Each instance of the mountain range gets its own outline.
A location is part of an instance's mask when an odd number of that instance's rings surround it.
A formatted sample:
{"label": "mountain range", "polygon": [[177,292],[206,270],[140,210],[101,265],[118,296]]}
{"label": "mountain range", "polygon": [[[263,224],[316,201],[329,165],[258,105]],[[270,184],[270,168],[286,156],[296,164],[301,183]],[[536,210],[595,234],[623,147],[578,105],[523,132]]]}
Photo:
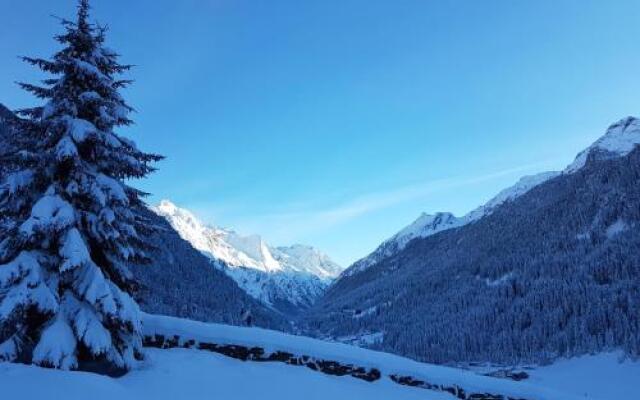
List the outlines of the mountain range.
{"label": "mountain range", "polygon": [[433,214],[423,213],[412,223],[384,242],[372,253],[356,262],[344,271],[343,276],[349,276],[357,272],[361,271],[387,257],[400,251],[412,240],[418,238],[424,238],[445,230],[466,225],[492,213],[497,207],[526,193],[533,188],[547,181],[560,175],[575,172],[581,168],[586,162],[588,155],[596,151],[604,151],[612,155],[623,156],[629,153],[640,141],[640,133],[638,133],[638,120],[632,117],[628,117],[610,126],[605,135],[579,154],[574,161],[563,171],[551,171],[523,177],[516,184],[503,190],[489,201],[461,217],[457,217],[448,212],[440,212]]}
{"label": "mountain range", "polygon": [[335,278],[344,270],[326,255],[311,246],[295,245],[284,247],[275,247],[268,245],[259,235],[243,236],[232,230],[205,225],[189,211],[178,207],[168,200],[162,200],[158,206],[152,208],[157,214],[165,218],[177,232],[195,248],[210,258],[213,265],[228,275],[247,293],[264,304],[290,316],[295,315],[309,307],[320,297]]}
{"label": "mountain range", "polygon": [[285,331],[290,329],[289,321],[278,312],[250,296],[222,271],[213,267],[210,258],[196,250],[175,231],[164,218],[145,208],[139,211],[142,217],[149,219],[157,228],[150,238],[154,248],[149,254],[151,262],[132,265],[132,272],[139,283],[136,298],[142,309],[147,312],[180,317],[203,321],[245,326],[252,325]]}

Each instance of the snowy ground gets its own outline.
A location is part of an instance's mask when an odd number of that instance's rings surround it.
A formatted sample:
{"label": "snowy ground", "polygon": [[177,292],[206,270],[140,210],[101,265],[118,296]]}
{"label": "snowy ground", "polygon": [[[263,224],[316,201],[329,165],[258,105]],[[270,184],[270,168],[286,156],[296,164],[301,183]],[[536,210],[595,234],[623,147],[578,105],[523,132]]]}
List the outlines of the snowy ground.
{"label": "snowy ground", "polygon": [[357,400],[399,399],[450,400],[456,398],[447,393],[398,385],[389,379],[391,373],[407,375],[434,383],[454,383],[464,388],[537,400],[614,400],[626,398],[638,398],[637,382],[640,377],[640,363],[630,361],[618,363],[619,355],[610,353],[559,361],[552,365],[527,371],[531,377],[527,381],[520,382],[488,377],[469,371],[420,363],[400,357],[341,344],[331,343],[254,328],[242,328],[213,324],[207,324],[161,316],[145,315],[144,322],[146,334],[178,335],[182,338],[204,343],[258,345],[269,351],[282,350],[328,360],[353,363],[362,366],[380,368],[382,379],[371,383],[348,376],[339,377],[326,375],[303,366],[294,366],[276,362],[244,362],[215,353],[192,349],[147,349],[147,358],[133,371],[119,380],[89,373],[57,371],[16,364],[0,364],[0,392],[4,398],[37,399],[45,398],[57,393],[64,396],[65,400],[86,399],[89,392],[91,400],[164,399],[254,399],[269,400],[304,399]]}
{"label": "snowy ground", "polygon": [[141,368],[118,380],[88,373],[56,371],[21,365],[0,364],[0,386],[3,398],[28,400],[49,398],[56,393],[66,400],[107,400],[222,399],[237,400],[254,399],[269,400],[273,399],[284,400],[336,400],[340,399],[365,400],[417,399],[426,400],[453,400],[451,395],[398,386],[388,380],[369,383],[349,377],[335,377],[314,372],[308,369],[277,363],[257,363],[245,362],[206,352],[180,349],[164,350],[149,349],[147,353],[147,360]]}
{"label": "snowy ground", "polygon": [[559,360],[551,365],[527,371],[530,375],[530,383],[539,385],[579,395],[584,399],[612,400],[625,399],[640,399],[640,362],[634,362],[627,360],[621,362],[621,354],[615,353],[604,353],[601,354],[576,358]]}
{"label": "snowy ground", "polygon": [[[237,399],[286,400],[290,399],[329,400],[349,399],[386,400],[390,399],[453,400],[451,395],[396,385],[387,379],[371,383],[348,377],[337,377],[325,375],[303,368],[277,363],[258,363],[244,362],[209,352],[180,349],[162,350],[148,349],[147,360],[135,371],[120,379],[114,379],[89,373],[57,371],[22,365],[0,364],[0,387],[4,398],[28,400],[61,396],[67,400],[86,400],[89,394],[91,400],[192,399]],[[577,395],[570,398],[609,400],[637,398],[631,390],[640,376],[640,363],[618,363],[616,355],[607,354],[563,361],[531,372],[531,383]]]}
{"label": "snowy ground", "polygon": [[[379,369],[386,381],[391,374],[409,376],[434,384],[449,386],[456,385],[461,387],[468,393],[481,393],[485,392],[520,398],[535,400],[564,400],[585,399],[584,392],[578,383],[570,382],[566,385],[559,384],[562,380],[553,378],[554,370],[546,374],[547,367],[537,370],[535,376],[540,378],[521,382],[489,377],[469,371],[453,368],[422,363],[391,354],[369,350],[340,343],[334,343],[257,328],[247,328],[216,324],[210,324],[164,316],[145,314],[143,319],[145,335],[161,334],[166,337],[177,335],[183,340],[193,339],[197,342],[223,344],[235,344],[249,347],[258,346],[268,351],[285,351],[298,355],[308,355],[316,358],[354,364],[359,366]],[[599,378],[598,370],[603,363],[618,366],[617,362],[612,356],[602,360],[597,357],[591,359],[583,359],[584,366],[581,374],[568,379],[591,379],[594,386],[599,384],[602,388],[600,397],[587,397],[588,399],[613,400],[608,394],[610,389],[614,386],[630,389],[631,381],[623,380],[624,375],[613,381],[607,381]],[[432,392],[421,388],[424,396],[431,396]],[[569,374],[569,369],[558,368],[556,371]],[[640,363],[627,365],[640,368]],[[547,378],[551,381],[551,385],[546,385]]]}

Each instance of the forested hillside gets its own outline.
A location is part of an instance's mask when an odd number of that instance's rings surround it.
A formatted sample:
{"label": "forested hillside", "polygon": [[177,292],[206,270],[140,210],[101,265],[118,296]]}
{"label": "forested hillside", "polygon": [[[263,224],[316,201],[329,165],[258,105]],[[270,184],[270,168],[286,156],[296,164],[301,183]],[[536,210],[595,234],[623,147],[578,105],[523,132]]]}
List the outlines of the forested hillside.
{"label": "forested hillside", "polygon": [[640,147],[623,157],[598,149],[589,152],[584,166],[543,183],[522,196],[499,207],[491,214],[471,224],[411,241],[404,250],[358,273],[340,279],[310,313],[307,323],[311,332],[338,338],[374,334],[373,347],[436,363],[471,361],[520,362],[540,362],[562,355],[574,355],[621,347],[634,356],[640,354],[640,184]]}

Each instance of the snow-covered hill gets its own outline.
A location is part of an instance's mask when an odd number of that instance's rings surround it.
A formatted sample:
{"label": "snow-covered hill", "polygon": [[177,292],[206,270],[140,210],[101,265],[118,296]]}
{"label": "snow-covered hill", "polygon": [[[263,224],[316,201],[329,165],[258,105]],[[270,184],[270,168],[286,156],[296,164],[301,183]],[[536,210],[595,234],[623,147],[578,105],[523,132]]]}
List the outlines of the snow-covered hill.
{"label": "snow-covered hill", "polygon": [[166,219],[179,234],[196,248],[211,258],[216,266],[224,271],[237,282],[240,287],[253,297],[264,303],[288,314],[294,313],[311,305],[325,290],[335,277],[342,271],[341,267],[320,251],[310,246],[296,245],[285,247],[270,247],[259,235],[243,236],[231,230],[205,225],[190,211],[178,207],[168,200],[164,200],[152,210]]}
{"label": "snow-covered hill", "polygon": [[343,272],[343,276],[350,276],[375,264],[383,259],[399,252],[412,240],[416,238],[424,238],[447,229],[456,228],[476,221],[490,214],[498,207],[506,202],[511,201],[526,193],[533,188],[545,182],[562,174],[574,173],[583,167],[589,156],[612,157],[620,157],[629,154],[637,144],[640,144],[640,120],[633,117],[627,117],[610,126],[604,135],[586,149],[578,154],[575,160],[563,171],[551,171],[523,177],[514,185],[503,190],[490,200],[462,217],[457,217],[447,212],[440,212],[433,215],[424,213],[408,226],[383,243],[372,253],[356,262]]}
{"label": "snow-covered hill", "polygon": [[[223,398],[240,400],[260,398],[265,400],[304,399],[428,400],[508,398],[534,400],[609,400],[634,397],[636,389],[635,378],[640,371],[640,364],[627,361],[621,364],[613,353],[560,361],[550,366],[526,370],[531,378],[519,382],[485,376],[485,371],[472,371],[425,364],[388,354],[255,328],[242,328],[197,322],[155,315],[145,315],[143,319],[145,335],[161,341],[168,349],[145,348],[146,358],[133,371],[121,378],[111,378],[84,372],[61,371],[16,364],[0,364],[0,386],[3,396],[28,400],[47,398],[53,393],[63,393],[66,400],[85,399],[89,392],[93,400],[164,399],[186,398],[191,399]],[[379,377],[368,381],[339,373],[340,366],[347,368],[375,368],[379,373]],[[254,362],[251,357],[245,359],[240,349],[251,349],[252,354],[277,355],[271,359]],[[287,363],[286,357],[316,363],[314,368],[301,364]]]}

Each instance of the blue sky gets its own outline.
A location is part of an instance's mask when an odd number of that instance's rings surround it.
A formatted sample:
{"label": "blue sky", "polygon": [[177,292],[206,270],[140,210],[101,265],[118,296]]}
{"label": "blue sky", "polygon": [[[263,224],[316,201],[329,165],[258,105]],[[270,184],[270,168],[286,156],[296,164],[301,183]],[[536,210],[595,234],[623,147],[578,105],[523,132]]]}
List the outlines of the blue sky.
{"label": "blue sky", "polygon": [[[123,132],[136,140],[141,148],[168,156],[157,173],[136,185],[152,193],[151,203],[166,197],[194,211],[209,223],[235,228],[242,233],[259,233],[274,244],[307,243],[317,246],[345,265],[364,255],[423,212],[448,211],[465,214],[523,175],[564,167],[583,148],[600,136],[608,125],[623,116],[639,114],[640,96],[640,2],[575,0],[533,1],[366,1],[118,0],[94,0],[93,16],[110,27],[109,45],[123,55],[123,61],[138,65],[131,75],[137,82],[125,95],[137,110],[135,126]],[[49,56],[56,48],[51,36],[61,29],[50,15],[72,16],[75,2],[68,0],[0,0],[0,101],[14,109],[35,103],[12,82],[40,78],[38,73],[17,59],[17,55]]]}

